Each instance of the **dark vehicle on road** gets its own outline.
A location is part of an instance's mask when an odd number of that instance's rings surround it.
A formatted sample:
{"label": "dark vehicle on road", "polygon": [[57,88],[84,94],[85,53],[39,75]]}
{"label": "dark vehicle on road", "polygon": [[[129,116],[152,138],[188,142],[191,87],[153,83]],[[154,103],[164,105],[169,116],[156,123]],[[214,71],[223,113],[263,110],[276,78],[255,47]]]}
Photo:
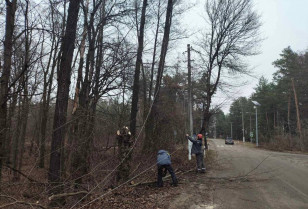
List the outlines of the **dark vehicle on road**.
{"label": "dark vehicle on road", "polygon": [[225,144],[229,144],[234,145],[234,141],[233,141],[232,137],[227,137],[225,140]]}

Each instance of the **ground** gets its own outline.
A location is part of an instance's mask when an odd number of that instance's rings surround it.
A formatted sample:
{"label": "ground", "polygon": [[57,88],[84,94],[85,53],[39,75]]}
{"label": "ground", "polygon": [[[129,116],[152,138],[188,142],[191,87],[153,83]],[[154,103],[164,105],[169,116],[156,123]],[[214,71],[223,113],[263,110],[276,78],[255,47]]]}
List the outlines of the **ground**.
{"label": "ground", "polygon": [[[170,177],[164,180],[165,183],[163,188],[157,188],[155,184],[156,178],[156,172],[155,159],[149,160],[154,162],[152,167],[150,167],[143,173],[136,178],[132,179],[128,182],[112,187],[99,189],[92,193],[82,200],[78,197],[68,198],[68,203],[75,202],[81,200],[77,205],[67,204],[64,208],[106,208],[111,209],[120,208],[191,209],[197,209],[201,208],[208,209],[245,209],[270,208],[277,209],[291,208],[301,209],[308,208],[308,155],[306,154],[279,152],[270,151],[255,147],[253,144],[247,143],[237,142],[233,145],[225,145],[224,140],[218,139],[211,139],[209,147],[206,157],[206,162],[207,170],[205,174],[195,173],[195,157],[189,162],[187,158],[187,150],[183,147],[172,154],[173,166],[177,174],[179,181],[178,187],[174,187],[170,185]],[[46,205],[47,199],[39,189],[33,190],[23,188],[19,194],[15,188],[20,188],[21,184],[26,185],[25,180],[20,184],[16,184],[15,187],[6,188],[6,194],[11,195],[13,191],[20,196],[15,196],[19,200],[35,203],[38,196],[40,200],[39,204]],[[28,205],[24,205],[16,204],[7,208],[32,208]],[[0,208],[9,201],[2,202]],[[35,191],[35,194],[29,191]]]}
{"label": "ground", "polygon": [[[193,200],[197,197],[197,204],[203,205],[206,202],[210,202],[211,195],[207,191],[211,191],[210,186],[211,182],[206,179],[207,174],[197,173],[195,167],[196,161],[193,155],[191,162],[188,159],[186,149],[180,149],[172,155],[172,164],[177,176],[179,180],[179,184],[176,188],[171,185],[171,178],[164,179],[164,187],[160,188],[156,188],[156,168],[154,168],[150,174],[150,178],[142,178],[134,180],[130,185],[125,185],[115,190],[111,189],[109,194],[100,198],[95,195],[91,197],[99,199],[92,204],[87,205],[87,208],[153,208],[157,209],[168,208],[188,208]],[[211,170],[214,166],[210,163],[215,160],[215,150],[210,150],[207,154],[206,163],[207,161],[207,169]]]}

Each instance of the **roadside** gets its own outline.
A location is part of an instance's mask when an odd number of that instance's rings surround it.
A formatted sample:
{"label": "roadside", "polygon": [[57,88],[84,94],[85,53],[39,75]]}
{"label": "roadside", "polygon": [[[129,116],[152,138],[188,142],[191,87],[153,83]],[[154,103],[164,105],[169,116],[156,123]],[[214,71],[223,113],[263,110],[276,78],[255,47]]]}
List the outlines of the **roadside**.
{"label": "roadside", "polygon": [[[205,174],[197,173],[194,171],[182,178],[182,182],[183,186],[181,188],[181,193],[173,199],[168,208],[173,209],[211,209],[215,208],[215,204],[213,203],[214,181],[208,176],[212,176],[213,171],[216,166],[216,159],[217,157],[216,148],[213,147],[214,145],[212,141],[209,141],[209,151],[207,151],[205,161],[207,170]],[[194,157],[191,161],[192,164],[195,164],[195,160]]]}
{"label": "roadside", "polygon": [[194,202],[193,208],[203,207],[204,202],[210,202],[211,194],[207,191],[211,191],[211,182],[206,178],[214,165],[210,163],[216,158],[216,153],[213,149],[207,152],[206,162],[207,166],[207,173],[203,174],[195,172],[196,159],[194,155],[189,162],[187,155],[188,154],[186,145],[171,156],[172,160],[172,164],[180,184],[176,187],[171,186],[171,179],[167,177],[164,181],[164,187],[160,188],[156,187],[157,170],[156,166],[151,169],[143,175],[135,179],[128,184],[124,185],[118,189],[110,188],[102,193],[110,193],[102,198],[95,194],[90,197],[91,199],[100,198],[95,203],[89,205],[85,208],[137,208],[153,208],[157,209],[178,208],[180,209],[189,208],[191,203]]}

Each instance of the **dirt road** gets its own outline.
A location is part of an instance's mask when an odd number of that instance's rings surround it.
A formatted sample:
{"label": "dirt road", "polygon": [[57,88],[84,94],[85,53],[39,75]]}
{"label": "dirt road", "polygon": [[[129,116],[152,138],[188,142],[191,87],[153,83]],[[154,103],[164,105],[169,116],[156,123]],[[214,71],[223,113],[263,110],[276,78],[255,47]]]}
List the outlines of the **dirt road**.
{"label": "dirt road", "polygon": [[216,166],[212,169],[204,176],[199,176],[192,180],[181,196],[176,199],[175,204],[172,208],[184,208],[229,209],[233,208],[240,209],[255,209],[263,208],[280,209],[284,208],[297,209],[308,209],[308,155],[276,152],[268,151],[254,148],[251,144],[236,143],[235,145],[225,145],[223,140],[220,139],[210,140],[210,148],[215,150],[217,154],[215,162]]}

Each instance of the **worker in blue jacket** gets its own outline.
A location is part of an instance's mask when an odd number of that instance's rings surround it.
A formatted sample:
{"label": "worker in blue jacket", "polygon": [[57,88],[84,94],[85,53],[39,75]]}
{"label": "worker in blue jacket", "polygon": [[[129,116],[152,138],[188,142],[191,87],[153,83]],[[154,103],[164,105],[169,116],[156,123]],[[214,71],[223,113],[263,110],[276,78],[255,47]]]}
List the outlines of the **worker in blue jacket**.
{"label": "worker in blue jacket", "polygon": [[178,182],[172,167],[171,164],[171,159],[170,155],[167,151],[163,150],[159,150],[158,153],[157,158],[158,176],[157,181],[157,185],[158,187],[162,187],[163,185],[163,179],[162,181],[163,176],[165,176],[167,171],[169,172],[172,178],[173,183],[172,184],[173,186],[177,186]]}

